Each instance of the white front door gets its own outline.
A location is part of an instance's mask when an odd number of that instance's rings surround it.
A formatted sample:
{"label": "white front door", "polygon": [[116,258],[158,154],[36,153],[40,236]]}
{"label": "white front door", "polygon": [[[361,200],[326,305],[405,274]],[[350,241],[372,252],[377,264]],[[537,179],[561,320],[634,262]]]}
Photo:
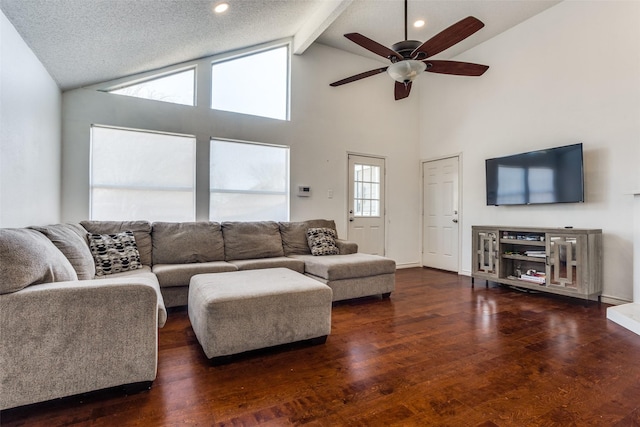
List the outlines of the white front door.
{"label": "white front door", "polygon": [[423,266],[458,272],[459,268],[458,251],[459,246],[458,213],[459,208],[458,183],[459,157],[453,157],[439,160],[423,162],[422,166],[423,178],[423,225],[422,248],[422,262]]}
{"label": "white front door", "polygon": [[379,255],[385,255],[385,207],[384,203],[385,175],[385,159],[381,158],[356,155],[349,154],[348,159],[349,166],[348,201],[349,216],[348,231],[348,240],[356,242],[358,246],[358,252]]}

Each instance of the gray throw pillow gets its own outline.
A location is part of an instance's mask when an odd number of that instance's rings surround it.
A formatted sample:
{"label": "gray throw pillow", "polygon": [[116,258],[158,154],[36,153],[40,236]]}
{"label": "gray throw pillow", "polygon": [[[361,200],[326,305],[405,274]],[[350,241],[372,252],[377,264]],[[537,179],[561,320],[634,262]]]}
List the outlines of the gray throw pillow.
{"label": "gray throw pillow", "polygon": [[337,238],[337,233],[333,229],[322,227],[320,228],[309,228],[307,231],[308,244],[312,255],[316,256],[331,255],[339,255],[339,250],[335,242]]}
{"label": "gray throw pillow", "polygon": [[47,237],[37,231],[29,229],[0,229],[0,294],[15,292],[34,284],[77,280],[77,275],[69,261],[55,246]]}
{"label": "gray throw pillow", "polygon": [[57,224],[45,226],[34,226],[29,228],[36,230],[43,234],[67,257],[77,274],[79,280],[85,280],[92,279],[95,275],[95,266],[93,257],[89,248],[85,229],[78,224]]}
{"label": "gray throw pillow", "polygon": [[133,232],[129,231],[113,234],[88,234],[89,245],[95,261],[96,269],[96,275],[100,276],[134,270],[141,268],[140,255],[136,245],[136,241]]}

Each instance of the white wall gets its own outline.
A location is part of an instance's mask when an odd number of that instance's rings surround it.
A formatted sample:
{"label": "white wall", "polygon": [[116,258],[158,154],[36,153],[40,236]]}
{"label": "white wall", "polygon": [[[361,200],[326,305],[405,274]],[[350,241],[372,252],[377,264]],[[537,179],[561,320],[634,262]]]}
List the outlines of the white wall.
{"label": "white wall", "polygon": [[[420,85],[423,127],[420,131],[421,157],[425,159],[458,152],[463,152],[462,179],[463,214],[462,223],[462,273],[471,274],[471,226],[485,224],[561,227],[602,228],[604,235],[604,296],[612,300],[632,300],[632,196],[627,194],[640,187],[640,37],[640,2],[614,1],[564,1],[510,30],[455,58],[490,65],[490,69],[480,78],[428,75],[429,80]],[[586,204],[489,207],[485,205],[484,159],[578,142],[584,143]]]}
{"label": "white wall", "polygon": [[[198,170],[196,190],[202,203],[197,206],[197,220],[206,220],[208,212],[208,145],[210,136],[287,145],[291,146],[291,188],[306,184],[312,188],[312,198],[298,198],[292,190],[291,205],[291,221],[313,218],[335,219],[340,237],[346,237],[347,223],[347,152],[353,152],[387,157],[387,254],[399,264],[418,263],[419,213],[418,123],[415,119],[418,100],[415,96],[399,102],[393,101],[393,81],[384,74],[337,88],[329,88],[329,83],[352,74],[378,67],[380,63],[314,43],[303,56],[292,57],[291,108],[291,121],[286,122],[208,109],[207,81],[210,71],[210,61],[200,61],[198,67],[200,81],[198,99],[205,100],[197,108],[104,93],[91,89],[79,89],[63,93],[63,175],[62,216],[64,221],[78,221],[89,217],[89,128],[92,123],[191,134],[197,137]],[[333,189],[333,198],[326,197],[329,189]]]}
{"label": "white wall", "polygon": [[61,127],[61,93],[54,81],[3,13],[0,14],[0,227],[18,227],[60,222]]}

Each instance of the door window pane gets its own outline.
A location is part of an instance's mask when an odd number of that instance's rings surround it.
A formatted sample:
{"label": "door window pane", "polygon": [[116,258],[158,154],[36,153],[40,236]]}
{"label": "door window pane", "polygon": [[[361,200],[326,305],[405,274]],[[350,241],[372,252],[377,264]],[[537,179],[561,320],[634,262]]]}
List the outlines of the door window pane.
{"label": "door window pane", "polygon": [[194,221],[195,216],[195,137],[159,133],[137,130],[129,130],[97,126],[93,126],[91,138],[91,219],[98,220]]}
{"label": "door window pane", "polygon": [[374,165],[354,164],[354,216],[365,217],[375,217],[380,216],[380,167]]}

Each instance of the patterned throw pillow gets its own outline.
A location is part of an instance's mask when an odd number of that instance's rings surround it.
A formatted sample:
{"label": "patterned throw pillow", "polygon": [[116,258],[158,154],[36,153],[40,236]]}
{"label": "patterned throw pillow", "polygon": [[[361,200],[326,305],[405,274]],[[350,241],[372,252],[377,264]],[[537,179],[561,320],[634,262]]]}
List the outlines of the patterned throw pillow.
{"label": "patterned throw pillow", "polygon": [[330,228],[309,228],[307,231],[307,239],[312,255],[318,256],[325,255],[339,255],[339,250],[335,243],[335,239],[337,239],[336,231]]}
{"label": "patterned throw pillow", "polygon": [[90,248],[95,261],[96,271],[96,275],[100,276],[138,269],[142,267],[140,260],[140,256],[133,233],[129,230],[115,234],[97,234],[89,233],[88,236]]}

